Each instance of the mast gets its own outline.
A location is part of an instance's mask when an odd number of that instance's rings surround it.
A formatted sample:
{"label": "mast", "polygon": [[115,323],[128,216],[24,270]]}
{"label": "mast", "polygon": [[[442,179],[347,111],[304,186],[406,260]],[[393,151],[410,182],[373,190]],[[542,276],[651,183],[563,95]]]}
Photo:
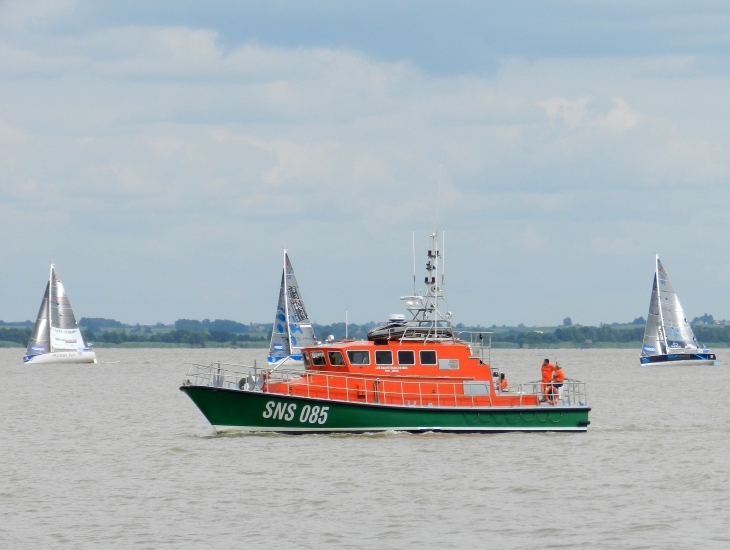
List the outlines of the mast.
{"label": "mast", "polygon": [[293,355],[293,349],[291,339],[291,332],[289,326],[289,311],[288,307],[289,297],[287,289],[287,251],[288,250],[284,249],[284,254],[283,283],[284,293],[285,315],[286,319],[285,324],[287,336],[289,347],[289,355]]}
{"label": "mast", "polygon": [[53,341],[51,335],[52,316],[51,313],[52,289],[52,282],[53,276],[54,264],[51,264],[50,268],[49,277],[49,291],[47,309],[48,307],[48,333],[49,347],[50,353],[53,353]]}
{"label": "mast", "polygon": [[436,323],[439,317],[438,302],[440,293],[439,280],[439,255],[437,233],[430,233],[431,246],[428,255],[427,272],[429,273],[425,279],[426,287],[426,293],[423,299],[423,320],[432,321],[434,330],[437,332]]}
{"label": "mast", "polygon": [[[409,323],[420,322],[429,322],[424,324],[417,323],[411,327],[420,330],[428,326],[428,334],[426,338],[439,338],[441,334],[453,337],[450,325],[450,312],[443,316],[438,308],[439,299],[445,300],[442,287],[443,279],[443,269],[438,266],[443,257],[438,245],[438,232],[429,233],[430,247],[427,255],[428,261],[426,265],[427,275],[424,280],[425,288],[424,295],[400,296],[400,300],[410,300],[405,304],[412,317]],[[445,320],[446,325],[438,323]],[[439,279],[439,271],[441,271],[441,279]],[[410,339],[405,337],[405,332],[403,338]]]}
{"label": "mast", "polygon": [[660,318],[661,336],[664,343],[664,352],[667,353],[669,349],[666,337],[666,333],[665,328],[662,310],[661,293],[660,288],[661,284],[659,279],[658,270],[659,260],[659,256],[660,255],[656,254],[655,259],[655,275],[657,287],[657,291],[658,309]]}
{"label": "mast", "polygon": [[432,239],[434,250],[435,262],[434,260],[435,281],[432,277],[432,283],[435,282],[435,284],[433,288],[434,296],[434,304],[433,321],[437,320],[436,312],[438,311],[439,287],[438,288],[439,280],[439,263],[438,259],[439,255],[438,246],[438,237],[437,232],[432,235]]}

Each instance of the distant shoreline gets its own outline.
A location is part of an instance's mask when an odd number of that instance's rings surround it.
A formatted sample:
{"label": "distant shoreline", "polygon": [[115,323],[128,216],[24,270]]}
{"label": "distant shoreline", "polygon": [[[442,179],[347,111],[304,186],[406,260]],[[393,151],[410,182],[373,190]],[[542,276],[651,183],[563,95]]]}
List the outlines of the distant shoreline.
{"label": "distant shoreline", "polygon": [[[126,342],[121,344],[105,343],[94,344],[93,349],[132,349],[141,348],[164,349],[168,348],[173,349],[268,349],[269,344],[260,342],[239,343],[234,346],[225,343],[207,342],[205,346],[193,346],[181,343],[149,342]],[[503,342],[492,342],[492,349],[635,349],[640,352],[642,342],[622,343],[600,342],[587,345],[580,345],[570,342],[565,342],[558,344],[527,344],[519,345],[515,343]],[[0,348],[12,348],[23,349],[26,347],[14,342],[0,341]],[[707,343],[706,347],[712,349],[724,349],[730,347],[726,341],[718,343]]]}
{"label": "distant shoreline", "polygon": [[[207,342],[205,346],[192,346],[188,344],[184,344],[160,342],[126,342],[121,344],[105,343],[94,344],[92,349],[109,349],[120,348],[124,349],[147,348],[163,349],[167,348],[182,349],[269,349],[269,343],[252,342],[250,343],[240,343],[234,346],[225,343]],[[0,348],[13,348],[24,349],[27,347],[16,342],[0,341]]]}

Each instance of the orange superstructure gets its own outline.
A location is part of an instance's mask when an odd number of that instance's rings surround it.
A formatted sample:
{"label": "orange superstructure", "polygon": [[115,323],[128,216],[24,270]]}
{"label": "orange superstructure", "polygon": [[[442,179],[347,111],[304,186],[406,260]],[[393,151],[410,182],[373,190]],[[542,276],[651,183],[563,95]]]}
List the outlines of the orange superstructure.
{"label": "orange superstructure", "polygon": [[266,389],[272,392],[304,397],[314,397],[355,402],[400,405],[439,406],[493,406],[504,407],[537,405],[536,395],[517,395],[502,392],[499,386],[499,373],[474,354],[469,344],[456,340],[422,342],[406,341],[342,341],[303,350],[306,368],[304,377],[289,381],[270,383]]}

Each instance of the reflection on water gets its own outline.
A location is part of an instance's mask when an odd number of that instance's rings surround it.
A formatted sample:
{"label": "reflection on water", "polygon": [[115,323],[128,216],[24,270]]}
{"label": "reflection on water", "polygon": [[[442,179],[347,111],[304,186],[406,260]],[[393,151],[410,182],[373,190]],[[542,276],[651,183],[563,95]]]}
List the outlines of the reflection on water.
{"label": "reflection on water", "polygon": [[296,548],[491,547],[674,548],[730,546],[730,465],[730,409],[726,391],[730,386],[730,353],[718,349],[721,366],[696,368],[638,367],[638,350],[492,350],[492,362],[506,372],[511,384],[538,379],[543,357],[560,361],[569,377],[587,381],[592,423],[587,434],[509,434],[487,435],[420,434],[318,435],[217,435],[178,387],[186,372],[185,362],[264,362],[266,350],[98,349],[99,365],[23,366],[21,349],[1,349],[0,355],[3,383],[0,389],[0,546],[4,548],[72,547],[212,548]]}

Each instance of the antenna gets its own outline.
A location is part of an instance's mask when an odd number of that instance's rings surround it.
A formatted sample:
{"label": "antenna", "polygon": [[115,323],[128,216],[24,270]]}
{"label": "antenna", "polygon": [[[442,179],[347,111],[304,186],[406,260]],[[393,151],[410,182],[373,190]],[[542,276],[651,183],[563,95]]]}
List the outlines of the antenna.
{"label": "antenna", "polygon": [[441,282],[443,286],[445,275],[445,230],[442,230],[442,252],[441,273]]}
{"label": "antenna", "polygon": [[436,223],[436,231],[439,224],[440,197],[441,195],[441,185],[443,166],[443,162],[441,162],[440,165],[439,177],[438,188],[437,200]]}
{"label": "antenna", "polygon": [[413,230],[412,235],[412,247],[413,269],[413,293],[415,296],[416,292],[416,268],[415,245],[415,230]]}
{"label": "antenna", "polygon": [[346,309],[345,314],[345,339],[348,339],[348,312]]}

